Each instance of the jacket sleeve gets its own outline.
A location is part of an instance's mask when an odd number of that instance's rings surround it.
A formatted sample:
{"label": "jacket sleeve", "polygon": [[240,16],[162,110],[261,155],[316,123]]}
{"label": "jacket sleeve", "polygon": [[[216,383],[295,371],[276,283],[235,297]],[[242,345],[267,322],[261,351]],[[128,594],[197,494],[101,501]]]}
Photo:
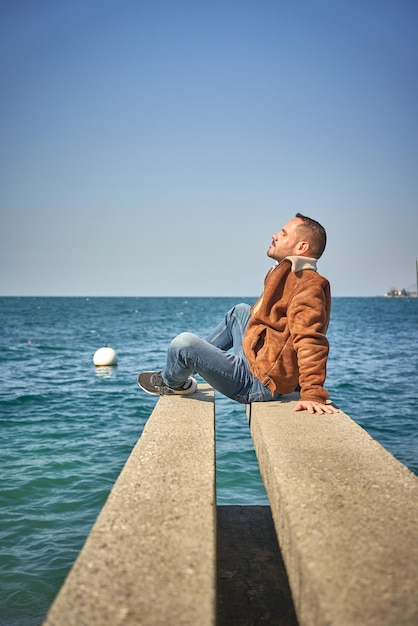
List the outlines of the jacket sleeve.
{"label": "jacket sleeve", "polygon": [[325,402],[328,397],[328,392],[323,388],[326,376],[326,367],[329,350],[328,341],[325,335],[329,318],[329,286],[309,281],[294,293],[288,308],[288,320],[290,333],[293,341],[293,345],[297,355],[299,374],[300,395],[302,400]]}

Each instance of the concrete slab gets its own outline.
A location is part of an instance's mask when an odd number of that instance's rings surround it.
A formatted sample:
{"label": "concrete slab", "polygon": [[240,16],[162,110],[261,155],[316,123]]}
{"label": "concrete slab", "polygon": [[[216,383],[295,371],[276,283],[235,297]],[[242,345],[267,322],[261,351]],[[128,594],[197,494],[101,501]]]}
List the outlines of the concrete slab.
{"label": "concrete slab", "polygon": [[298,620],[301,626],[417,626],[418,620],[418,478],[397,460],[343,412],[332,415],[311,415],[306,412],[294,413],[295,395],[278,402],[252,404],[249,412],[250,426],[261,471],[269,498],[281,549],[286,566]]}
{"label": "concrete slab", "polygon": [[163,626],[174,625],[179,626],[214,625],[216,618],[216,524],[215,467],[214,393],[207,385],[202,385],[197,393],[189,397],[162,397],[157,404],[139,440],[120,475],[81,552],[46,618],[45,626]]}

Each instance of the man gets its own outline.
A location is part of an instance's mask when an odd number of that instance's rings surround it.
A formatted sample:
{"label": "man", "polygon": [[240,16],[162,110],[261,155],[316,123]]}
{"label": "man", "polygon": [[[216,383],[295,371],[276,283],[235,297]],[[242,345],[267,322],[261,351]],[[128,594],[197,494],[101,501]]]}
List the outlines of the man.
{"label": "man", "polygon": [[331,299],[329,282],[316,271],[316,260],[320,258],[326,246],[326,233],[323,227],[314,220],[297,213],[272,239],[267,255],[277,263],[266,275],[263,294],[254,305],[241,304],[234,306],[206,340],[191,333],[182,333],[173,340],[168,349],[165,369],[161,372],[144,372],[138,376],[138,385],[148,393],[155,395],[173,394],[188,395],[197,390],[197,383],[192,375],[197,372],[214,388],[226,396],[242,403],[277,400],[281,395],[300,389],[300,398],[295,407],[295,411],[307,410],[311,413],[333,413],[338,410],[327,402],[328,394],[324,388],[329,345],[325,335],[329,324]]}

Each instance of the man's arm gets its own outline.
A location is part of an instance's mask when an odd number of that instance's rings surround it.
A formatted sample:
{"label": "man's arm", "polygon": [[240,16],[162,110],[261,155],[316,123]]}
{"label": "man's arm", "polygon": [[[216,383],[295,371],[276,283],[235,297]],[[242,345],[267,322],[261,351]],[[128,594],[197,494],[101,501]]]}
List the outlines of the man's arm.
{"label": "man's arm", "polygon": [[325,335],[329,318],[329,288],[324,290],[324,286],[314,280],[302,283],[289,304],[288,315],[289,328],[293,339],[293,344],[296,351],[299,370],[299,382],[301,389],[301,398],[295,407],[295,411],[307,410],[311,413],[332,413],[337,412],[326,403],[328,395],[324,387],[329,346]]}

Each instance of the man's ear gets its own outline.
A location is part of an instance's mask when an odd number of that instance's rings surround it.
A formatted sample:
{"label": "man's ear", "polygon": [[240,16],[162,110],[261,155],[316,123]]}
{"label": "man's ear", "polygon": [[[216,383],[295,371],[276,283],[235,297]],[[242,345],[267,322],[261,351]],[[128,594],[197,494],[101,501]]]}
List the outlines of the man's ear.
{"label": "man's ear", "polygon": [[303,256],[307,256],[310,248],[309,243],[305,241],[299,241],[296,247],[296,255]]}

